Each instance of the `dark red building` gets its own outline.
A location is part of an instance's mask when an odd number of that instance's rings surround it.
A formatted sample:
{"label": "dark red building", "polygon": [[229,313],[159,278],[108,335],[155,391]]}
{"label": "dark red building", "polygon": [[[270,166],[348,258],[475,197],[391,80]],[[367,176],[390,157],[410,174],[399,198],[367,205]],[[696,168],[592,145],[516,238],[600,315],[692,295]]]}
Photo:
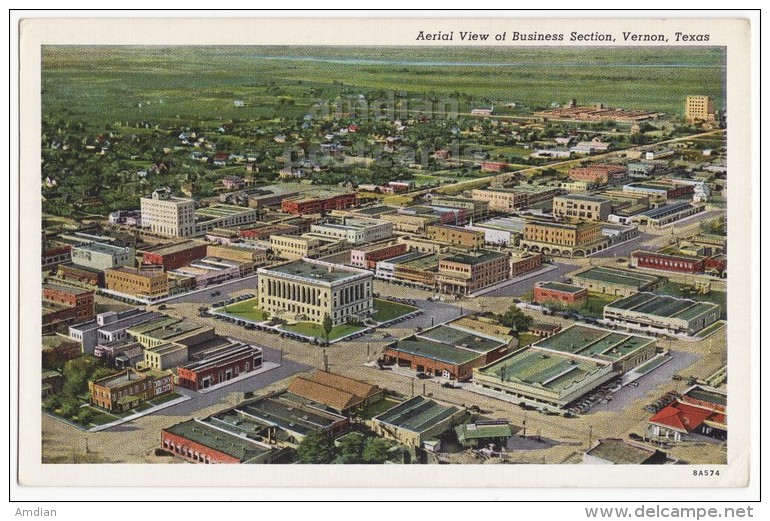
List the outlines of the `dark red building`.
{"label": "dark red building", "polygon": [[340,210],[355,206],[357,202],[356,194],[350,193],[348,194],[340,194],[327,197],[313,197],[293,199],[284,199],[281,203],[281,211],[297,215],[319,213],[323,211]]}
{"label": "dark red building", "polygon": [[207,247],[206,243],[194,241],[187,241],[160,247],[150,251],[143,251],[143,264],[160,265],[166,271],[177,269],[194,261],[205,257]]}
{"label": "dark red building", "polygon": [[580,286],[556,282],[536,282],[534,289],[534,301],[538,303],[553,304],[566,307],[579,307],[586,303],[588,295],[588,290]]}
{"label": "dark red building", "polygon": [[57,272],[57,276],[64,280],[68,280],[80,284],[86,284],[94,286],[104,287],[104,273],[99,271],[77,266],[65,264],[59,264]]}
{"label": "dark red building", "polygon": [[688,257],[684,256],[663,254],[654,252],[637,251],[632,254],[633,263],[636,267],[641,268],[653,269],[681,273],[695,274],[704,272],[706,257]]}
{"label": "dark red building", "polygon": [[178,367],[177,372],[179,386],[196,391],[197,390],[210,387],[230,380],[242,374],[261,368],[263,359],[262,349],[256,346],[237,342],[233,342],[202,351],[190,356],[190,362],[183,366]]}
{"label": "dark red building", "polygon": [[53,331],[59,324],[69,324],[91,320],[95,317],[94,296],[93,291],[73,287],[50,284],[44,284],[42,296],[43,306],[42,323],[44,331]]}
{"label": "dark red building", "polygon": [[704,270],[706,273],[716,275],[720,277],[726,277],[727,269],[727,259],[726,255],[720,254],[706,259],[704,265]]}

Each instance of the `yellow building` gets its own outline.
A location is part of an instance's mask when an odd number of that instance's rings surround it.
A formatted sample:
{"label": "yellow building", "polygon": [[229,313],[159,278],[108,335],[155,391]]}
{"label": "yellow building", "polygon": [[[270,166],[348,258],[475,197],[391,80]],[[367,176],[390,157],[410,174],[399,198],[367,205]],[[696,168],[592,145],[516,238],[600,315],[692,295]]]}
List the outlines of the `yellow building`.
{"label": "yellow building", "polygon": [[707,122],[714,121],[715,117],[715,111],[714,98],[712,97],[701,95],[696,95],[692,96],[687,96],[685,106],[685,119],[689,122]]}
{"label": "yellow building", "polygon": [[602,234],[602,224],[598,222],[587,222],[561,223],[545,221],[530,221],[525,224],[523,238],[520,242],[520,246],[530,251],[546,254],[571,257],[576,256],[580,257],[594,253],[607,247],[609,241]]}
{"label": "yellow building", "polygon": [[125,267],[105,270],[105,283],[108,290],[126,295],[153,300],[167,296],[169,292],[169,287],[167,275],[161,269],[141,269]]}
{"label": "yellow building", "polygon": [[307,321],[322,324],[325,316],[330,316],[333,326],[350,322],[363,320],[373,312],[373,274],[369,271],[311,259],[301,259],[286,264],[257,270],[259,274],[257,291],[258,307],[274,316],[288,320]]}
{"label": "yellow building", "polygon": [[285,259],[294,260],[305,258],[314,258],[339,252],[344,248],[344,241],[328,237],[320,236],[316,234],[304,234],[300,236],[288,235],[272,235],[270,238],[270,248],[277,255]]}
{"label": "yellow building", "polygon": [[427,234],[428,238],[435,241],[447,243],[456,246],[461,246],[468,249],[478,249],[483,248],[485,241],[485,233],[482,231],[446,225],[432,225],[427,227]]}

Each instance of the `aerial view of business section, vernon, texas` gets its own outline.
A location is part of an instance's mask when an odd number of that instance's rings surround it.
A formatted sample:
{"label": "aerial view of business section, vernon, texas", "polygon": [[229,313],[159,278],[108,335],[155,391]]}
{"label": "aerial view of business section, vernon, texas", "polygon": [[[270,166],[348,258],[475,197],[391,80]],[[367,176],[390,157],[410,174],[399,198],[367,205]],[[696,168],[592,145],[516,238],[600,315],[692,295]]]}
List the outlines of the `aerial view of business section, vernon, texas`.
{"label": "aerial view of business section, vernon, texas", "polygon": [[727,460],[727,280],[725,50],[720,47],[202,47],[44,46],[42,50],[42,265],[42,463],[251,464],[724,464]]}

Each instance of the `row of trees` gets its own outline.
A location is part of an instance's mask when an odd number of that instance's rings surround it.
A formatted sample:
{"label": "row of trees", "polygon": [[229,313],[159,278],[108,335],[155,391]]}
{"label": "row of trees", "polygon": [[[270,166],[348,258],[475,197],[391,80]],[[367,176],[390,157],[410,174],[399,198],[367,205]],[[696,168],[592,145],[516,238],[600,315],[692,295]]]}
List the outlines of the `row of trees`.
{"label": "row of trees", "polygon": [[311,464],[381,464],[394,458],[391,450],[396,444],[383,438],[375,437],[369,438],[358,432],[354,432],[340,439],[338,448],[332,440],[322,433],[316,432],[308,435],[299,445],[297,451],[299,462]]}

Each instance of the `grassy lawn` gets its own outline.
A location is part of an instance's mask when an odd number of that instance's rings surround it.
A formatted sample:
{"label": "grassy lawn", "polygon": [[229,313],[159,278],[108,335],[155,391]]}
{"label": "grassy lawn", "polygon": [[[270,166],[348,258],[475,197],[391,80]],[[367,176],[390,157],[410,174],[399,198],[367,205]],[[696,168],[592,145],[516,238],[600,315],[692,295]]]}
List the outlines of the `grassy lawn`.
{"label": "grassy lawn", "polygon": [[[326,339],[322,325],[310,322],[300,322],[296,324],[280,326],[282,330],[307,336],[311,336],[321,340]],[[347,324],[343,324],[332,328],[329,334],[329,342],[364,329],[363,327]]]}
{"label": "grassy lawn", "polygon": [[370,419],[394,407],[400,403],[402,403],[391,398],[386,398],[378,402],[374,403],[367,406],[361,413],[361,417],[365,419]]}
{"label": "grassy lawn", "polygon": [[662,358],[657,358],[650,361],[638,368],[634,371],[640,374],[645,374],[651,371],[665,362],[668,358],[664,358],[660,357]]}
{"label": "grassy lawn", "polygon": [[527,346],[539,340],[541,338],[537,335],[528,333],[519,333],[519,348]]}
{"label": "grassy lawn", "polygon": [[163,396],[152,400],[148,400],[150,401],[146,402],[155,406],[159,405],[166,402],[179,398],[184,395],[176,393],[171,393]]}
{"label": "grassy lawn", "polygon": [[709,326],[698,332],[695,336],[697,338],[704,338],[724,326],[724,322],[720,321]]}
{"label": "grassy lawn", "polygon": [[584,314],[587,315],[600,318],[603,314],[603,307],[619,299],[620,297],[613,295],[609,295],[601,293],[597,293],[589,292],[586,303],[579,311]]}
{"label": "grassy lawn", "polygon": [[374,305],[375,313],[370,317],[377,322],[385,322],[410,313],[417,310],[419,308],[403,304],[380,299],[374,299]]}
{"label": "grassy lawn", "polygon": [[261,322],[266,320],[267,314],[262,310],[256,307],[256,298],[254,298],[228,305],[225,307],[217,308],[217,310],[235,318],[238,318],[254,322]]}
{"label": "grassy lawn", "polygon": [[669,282],[654,291],[655,294],[666,295],[679,298],[685,298],[701,302],[708,302],[719,305],[722,309],[721,318],[726,320],[726,292],[714,291],[713,290],[706,294],[701,294],[691,291],[691,286],[674,282]]}
{"label": "grassy lawn", "polygon": [[94,415],[91,420],[91,424],[98,426],[110,423],[119,419],[120,418],[100,409],[92,407],[87,407]]}

